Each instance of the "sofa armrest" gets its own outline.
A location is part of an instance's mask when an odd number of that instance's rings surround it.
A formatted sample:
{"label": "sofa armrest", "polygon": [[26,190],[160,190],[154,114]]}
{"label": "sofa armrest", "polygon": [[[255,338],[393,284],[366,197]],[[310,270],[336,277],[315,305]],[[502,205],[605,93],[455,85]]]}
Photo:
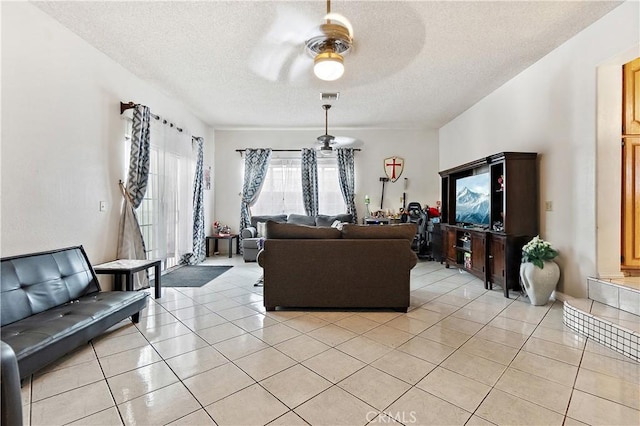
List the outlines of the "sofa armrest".
{"label": "sofa armrest", "polygon": [[412,251],[409,254],[409,261],[410,269],[412,269],[417,265],[418,257],[416,253]]}
{"label": "sofa armrest", "polygon": [[242,230],[241,235],[241,236],[243,239],[248,238],[256,238],[257,233],[257,229],[255,227],[251,226],[248,227]]}

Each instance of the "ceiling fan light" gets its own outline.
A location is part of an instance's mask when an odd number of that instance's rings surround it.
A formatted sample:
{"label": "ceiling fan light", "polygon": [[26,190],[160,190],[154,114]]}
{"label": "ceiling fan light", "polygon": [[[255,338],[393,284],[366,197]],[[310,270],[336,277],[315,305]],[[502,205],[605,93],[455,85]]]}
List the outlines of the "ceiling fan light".
{"label": "ceiling fan light", "polygon": [[319,151],[322,156],[328,156],[332,155],[333,151],[332,147],[328,146],[325,145],[320,148]]}
{"label": "ceiling fan light", "polygon": [[344,71],[343,57],[339,54],[329,51],[324,51],[315,56],[314,63],[314,73],[319,79],[327,81],[333,81],[338,79],[343,75]]}

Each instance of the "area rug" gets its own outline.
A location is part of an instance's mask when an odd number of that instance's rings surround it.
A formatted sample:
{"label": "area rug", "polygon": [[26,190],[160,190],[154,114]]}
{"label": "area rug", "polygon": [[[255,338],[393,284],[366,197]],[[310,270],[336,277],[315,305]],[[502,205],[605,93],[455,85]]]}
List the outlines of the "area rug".
{"label": "area rug", "polygon": [[221,275],[233,266],[192,266],[188,265],[176,269],[164,275],[162,275],[161,282],[162,287],[200,287]]}

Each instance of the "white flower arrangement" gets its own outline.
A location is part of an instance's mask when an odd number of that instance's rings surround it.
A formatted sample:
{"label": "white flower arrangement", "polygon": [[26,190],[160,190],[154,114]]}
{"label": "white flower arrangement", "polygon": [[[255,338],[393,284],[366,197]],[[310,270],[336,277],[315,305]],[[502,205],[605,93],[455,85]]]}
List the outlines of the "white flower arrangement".
{"label": "white flower arrangement", "polygon": [[559,253],[556,249],[552,248],[550,243],[541,239],[539,236],[536,236],[523,247],[522,252],[522,262],[530,262],[542,269],[545,267],[543,261],[547,260],[551,260],[558,256]]}

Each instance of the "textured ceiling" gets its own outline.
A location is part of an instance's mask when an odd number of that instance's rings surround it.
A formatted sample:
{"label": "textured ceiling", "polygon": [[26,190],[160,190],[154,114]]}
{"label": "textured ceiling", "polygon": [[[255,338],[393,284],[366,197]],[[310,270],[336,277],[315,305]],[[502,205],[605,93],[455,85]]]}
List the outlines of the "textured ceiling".
{"label": "textured ceiling", "polygon": [[337,82],[322,82],[311,75],[312,58],[305,54],[303,47],[308,32],[321,23],[327,3],[319,1],[150,2],[84,1],[74,2],[35,2],[37,6],[127,69],[181,101],[197,116],[216,129],[235,128],[320,128],[324,121],[319,92],[341,92],[330,113],[329,123],[332,128],[439,128],[568,39],[620,4],[612,1],[512,1],[508,2],[452,1],[332,1],[332,11],[345,15],[354,27],[355,48],[345,57],[345,75]]}

